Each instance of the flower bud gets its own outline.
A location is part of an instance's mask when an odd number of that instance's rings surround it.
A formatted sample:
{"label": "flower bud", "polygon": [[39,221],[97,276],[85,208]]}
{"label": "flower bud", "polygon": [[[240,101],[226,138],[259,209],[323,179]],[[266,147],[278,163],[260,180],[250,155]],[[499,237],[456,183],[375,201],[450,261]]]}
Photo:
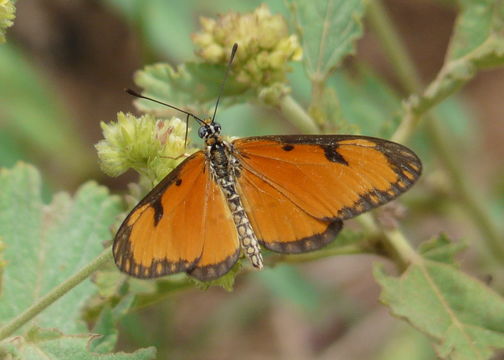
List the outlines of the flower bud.
{"label": "flower bud", "polygon": [[[188,151],[185,147],[185,140],[186,126],[185,122],[177,118],[169,120],[156,120],[152,115],[144,115],[138,118],[130,114],[120,112],[117,116],[117,122],[107,124],[102,122],[101,126],[103,131],[104,139],[95,145],[100,161],[100,166],[105,173],[111,176],[117,176],[132,168],[149,179],[153,184],[157,183],[170,172],[184,159],[183,154]],[[195,151],[190,148],[189,152]]]}
{"label": "flower bud", "polygon": [[282,15],[272,15],[268,7],[264,4],[251,13],[242,14],[230,12],[220,16],[215,20],[203,17],[200,20],[202,31],[193,35],[193,41],[197,47],[197,54],[204,60],[211,63],[227,64],[230,52],[234,43],[238,43],[239,47],[232,69],[234,78],[238,81],[257,89],[262,89],[277,83],[286,83],[286,74],[289,70],[288,61],[300,61],[302,56],[302,49],[296,35],[289,35],[287,25]]}

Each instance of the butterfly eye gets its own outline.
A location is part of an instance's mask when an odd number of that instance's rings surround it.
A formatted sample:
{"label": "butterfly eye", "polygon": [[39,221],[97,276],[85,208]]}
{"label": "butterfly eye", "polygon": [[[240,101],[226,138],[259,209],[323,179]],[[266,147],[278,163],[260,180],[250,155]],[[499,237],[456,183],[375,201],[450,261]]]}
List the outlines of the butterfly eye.
{"label": "butterfly eye", "polygon": [[205,126],[201,126],[198,131],[198,136],[203,139],[207,135],[208,131],[207,133],[207,128]]}
{"label": "butterfly eye", "polygon": [[220,133],[221,131],[221,125],[217,123],[214,123],[214,133]]}

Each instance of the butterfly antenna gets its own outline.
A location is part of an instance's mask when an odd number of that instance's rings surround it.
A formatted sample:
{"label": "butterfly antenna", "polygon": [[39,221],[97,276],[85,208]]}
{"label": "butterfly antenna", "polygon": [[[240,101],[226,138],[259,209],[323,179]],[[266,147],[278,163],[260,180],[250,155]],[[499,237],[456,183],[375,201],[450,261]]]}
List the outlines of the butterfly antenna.
{"label": "butterfly antenna", "polygon": [[191,113],[179,108],[174,106],[157,100],[146,96],[144,96],[137,92],[131,89],[127,88],[126,90],[125,88],[125,92],[135,97],[144,99],[152,101],[159,104],[163,105],[181,112],[187,115],[187,119],[188,121],[190,115],[192,117],[196,120],[201,124],[204,124],[204,121],[198,117]]}
{"label": "butterfly antenna", "polygon": [[218,97],[216,103],[213,116],[212,118],[212,122],[213,124],[215,118],[220,99],[224,89],[224,86],[228,77],[233,60],[238,48],[238,44],[234,42],[231,53],[230,57],[224,77],[220,88]]}

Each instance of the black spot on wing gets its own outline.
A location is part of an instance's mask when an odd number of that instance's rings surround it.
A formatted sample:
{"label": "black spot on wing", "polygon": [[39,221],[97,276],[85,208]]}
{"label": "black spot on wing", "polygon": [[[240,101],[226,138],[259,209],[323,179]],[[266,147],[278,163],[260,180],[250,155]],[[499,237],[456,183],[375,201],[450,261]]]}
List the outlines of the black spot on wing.
{"label": "black spot on wing", "polygon": [[154,225],[157,226],[157,225],[163,216],[163,207],[161,201],[161,197],[157,197],[154,202],[151,203],[151,206],[154,210]]}
{"label": "black spot on wing", "polygon": [[175,184],[176,186],[180,186],[182,183],[182,178],[181,180],[180,178],[176,180]]}
{"label": "black spot on wing", "polygon": [[338,152],[338,145],[320,145],[320,146],[324,151],[325,155],[328,160],[332,162],[336,162],[348,166],[348,163],[344,157]]}
{"label": "black spot on wing", "polygon": [[285,151],[290,151],[294,149],[294,146],[289,144],[287,145],[285,145],[281,148]]}

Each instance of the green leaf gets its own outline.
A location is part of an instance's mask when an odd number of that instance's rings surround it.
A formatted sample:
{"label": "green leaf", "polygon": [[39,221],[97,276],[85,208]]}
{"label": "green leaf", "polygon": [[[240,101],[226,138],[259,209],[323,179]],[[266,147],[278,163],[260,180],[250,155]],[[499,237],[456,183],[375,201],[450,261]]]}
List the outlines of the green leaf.
{"label": "green leaf", "polygon": [[104,353],[112,352],[116,345],[119,333],[117,329],[117,323],[128,311],[133,303],[134,299],[135,299],[133,295],[129,295],[125,297],[113,308],[107,305],[103,308],[97,321],[93,328],[93,333],[103,335],[96,339],[91,343],[90,348],[91,352]]}
{"label": "green leaf", "polygon": [[[4,270],[0,300],[0,322],[4,323],[25,310],[39,298],[95,258],[103,249],[103,242],[111,238],[109,227],[115,220],[121,209],[119,198],[108,194],[108,190],[93,182],[89,182],[80,187],[72,199],[67,193],[56,194],[51,204],[47,205],[43,204],[41,198],[41,182],[39,172],[30,165],[20,163],[11,170],[0,169],[0,234],[5,245],[3,256],[6,263]],[[96,290],[91,282],[86,280],[47,309],[34,320],[39,326],[57,328],[67,333],[83,332],[86,326],[80,321],[80,311],[86,300]]]}
{"label": "green leaf", "polygon": [[398,278],[385,275],[380,267],[376,267],[374,274],[382,288],[381,301],[390,307],[392,313],[407,320],[415,327],[436,340],[436,349],[439,356],[444,359],[468,360],[487,359],[492,355],[493,350],[504,349],[504,299],[482,283],[466,275],[449,265],[426,260],[412,265]]}
{"label": "green leaf", "polygon": [[293,22],[301,40],[304,52],[303,56],[310,79],[322,80],[328,77],[337,67],[345,56],[355,52],[355,41],[362,36],[363,30],[362,21],[365,11],[365,2],[361,0],[288,0],[293,16]]}
{"label": "green leaf", "polygon": [[126,353],[104,354],[95,353],[89,348],[89,344],[95,339],[95,335],[90,334],[82,335],[65,335],[58,331],[53,329],[48,330],[46,329],[34,328],[24,337],[16,337],[8,341],[0,342],[0,358],[5,359],[16,359],[23,360],[34,359],[57,360],[63,359],[82,360],[148,360],[155,359],[156,355],[156,350],[152,347],[138,350],[132,353]]}
{"label": "green leaf", "polygon": [[[96,160],[92,158],[88,147],[82,142],[80,134],[71,123],[69,115],[58,100],[54,90],[49,87],[41,76],[37,74],[32,66],[23,56],[20,52],[7,43],[1,47],[0,56],[0,94],[1,103],[2,131],[18,143],[29,144],[31,156],[39,156],[45,159],[49,158],[55,163],[61,164],[67,175],[76,176],[90,170],[91,166],[95,167]],[[0,162],[3,166],[7,165],[2,157]]]}
{"label": "green leaf", "polygon": [[15,17],[15,7],[13,1],[9,0],[0,0],[0,45],[6,41],[5,37],[6,29],[12,25]]}
{"label": "green leaf", "polygon": [[424,258],[435,261],[450,264],[455,264],[454,256],[467,247],[467,245],[463,243],[456,243],[451,240],[446,234],[441,234],[433,238],[420,244],[418,249],[420,254],[422,254]]}
{"label": "green leaf", "polygon": [[504,40],[504,2],[501,0],[459,0],[460,11],[450,44],[447,59],[452,60],[457,59],[467,55],[481,46],[488,46],[486,43],[493,38],[501,43],[502,48]]}
{"label": "green leaf", "polygon": [[[138,71],[135,75],[135,83],[144,89],[143,94],[168,103],[176,107],[185,108],[192,106],[196,107],[199,111],[206,112],[213,108],[215,100],[220,92],[220,85],[223,81],[226,67],[224,65],[203,63],[194,63],[190,62],[180,66],[175,69],[167,64],[158,64],[147,66],[144,70]],[[246,89],[243,85],[238,83],[229,77],[223,92],[223,104],[229,104],[229,98],[245,95]],[[153,111],[162,114],[169,110],[167,107],[150,101],[141,100],[136,103],[141,111]]]}
{"label": "green leaf", "polygon": [[329,79],[328,84],[336,89],[341,110],[342,117],[337,124],[338,128],[342,128],[346,133],[348,128],[353,133],[358,133],[373,136],[388,138],[391,136],[397,125],[397,112],[401,104],[399,96],[390,88],[384,80],[379,77],[370,69],[364,66],[359,66],[356,72],[350,75],[346,72],[338,71]]}

